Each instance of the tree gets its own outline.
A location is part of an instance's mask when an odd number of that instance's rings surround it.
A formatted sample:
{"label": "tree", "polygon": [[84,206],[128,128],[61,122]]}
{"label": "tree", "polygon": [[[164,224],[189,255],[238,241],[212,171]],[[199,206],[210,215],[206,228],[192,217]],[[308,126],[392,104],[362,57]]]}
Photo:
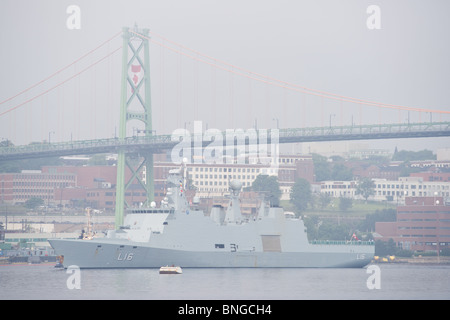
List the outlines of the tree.
{"label": "tree", "polygon": [[399,151],[396,149],[392,158],[393,161],[404,161],[425,160],[436,160],[436,156],[433,152],[429,150],[413,151],[409,151],[403,150]]}
{"label": "tree", "polygon": [[25,204],[26,208],[34,210],[36,207],[44,205],[44,200],[40,198],[34,197],[29,199],[25,202]]}
{"label": "tree", "polygon": [[352,207],[352,199],[350,198],[340,197],[339,206],[340,210],[342,211],[346,211],[350,208]]}
{"label": "tree", "polygon": [[375,230],[375,226],[376,222],[391,222],[396,221],[396,216],[397,212],[396,209],[384,209],[380,210],[376,210],[374,213],[368,214],[366,215],[364,220],[359,223],[358,228],[358,229],[367,231],[368,232],[374,232]]}
{"label": "tree", "polygon": [[40,170],[42,166],[56,166],[62,164],[62,160],[58,157],[52,157],[50,158],[24,159],[20,160],[2,161],[0,164],[0,172],[17,173],[21,172],[21,170]]}
{"label": "tree", "polygon": [[108,163],[106,159],[106,155],[104,154],[96,154],[92,156],[91,157],[88,161],[88,165],[91,166],[103,166],[108,165]]}
{"label": "tree", "polygon": [[411,167],[411,165],[410,161],[405,161],[399,166],[400,170],[400,177],[407,177],[411,175],[409,174],[416,172],[420,172],[422,169],[419,167]]}
{"label": "tree", "polygon": [[328,206],[331,202],[332,199],[331,196],[326,193],[322,193],[322,191],[319,196],[319,204],[321,209],[323,209]]}
{"label": "tree", "polygon": [[316,181],[321,181],[330,180],[331,176],[331,173],[330,164],[327,160],[327,158],[318,154],[312,154],[312,158],[314,166],[314,173]]}
{"label": "tree", "polygon": [[343,157],[333,156],[329,158],[333,161],[331,162],[325,157],[321,155],[317,154],[313,154],[312,157],[314,165],[314,172],[316,181],[336,180],[341,181],[349,181],[353,179],[352,169],[347,167],[343,163]]}
{"label": "tree", "polygon": [[263,192],[267,193],[266,198],[272,206],[279,206],[279,203],[281,195],[281,191],[278,180],[277,176],[262,175],[258,175],[252,184],[252,190],[256,192]]}
{"label": "tree", "polygon": [[332,170],[331,175],[332,180],[341,181],[350,181],[354,178],[353,177],[352,169],[351,169],[340,163],[338,163],[333,166]]}
{"label": "tree", "polygon": [[345,240],[349,238],[349,233],[352,232],[353,228],[343,223],[339,224],[335,223],[332,219],[326,219],[322,220],[316,215],[309,215],[306,217],[304,217],[304,221],[307,231],[308,239],[313,240]]}
{"label": "tree", "polygon": [[291,189],[290,196],[290,200],[297,210],[298,214],[306,210],[312,198],[311,187],[310,183],[304,178],[299,178],[295,183]]}
{"label": "tree", "polygon": [[386,243],[386,241],[378,240],[375,243],[375,255],[380,256],[395,255],[397,251],[397,248],[395,243],[391,237]]}
{"label": "tree", "polygon": [[7,138],[6,140],[2,140],[0,143],[0,147],[11,147],[15,145],[9,140]]}
{"label": "tree", "polygon": [[363,197],[366,201],[367,202],[368,197],[375,194],[375,184],[373,180],[369,178],[363,178],[357,183],[356,190],[356,195],[362,195]]}
{"label": "tree", "polygon": [[329,220],[325,220],[320,226],[320,228],[318,228],[318,235],[317,239],[324,240],[344,240],[348,239],[348,235],[349,231],[346,225],[345,224],[341,224],[339,225]]}

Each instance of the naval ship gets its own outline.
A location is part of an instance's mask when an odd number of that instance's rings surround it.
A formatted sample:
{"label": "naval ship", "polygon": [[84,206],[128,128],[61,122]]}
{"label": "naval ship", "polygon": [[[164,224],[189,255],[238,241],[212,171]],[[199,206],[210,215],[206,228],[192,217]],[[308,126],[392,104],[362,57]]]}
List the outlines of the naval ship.
{"label": "naval ship", "polygon": [[242,185],[237,179],[230,182],[230,199],[228,207],[214,206],[208,215],[198,208],[198,201],[193,201],[191,206],[184,193],[185,167],[170,171],[168,181],[171,186],[158,208],[154,204],[148,208],[127,208],[123,226],[116,230],[110,230],[104,238],[82,239],[48,239],[58,255],[63,256],[63,264],[65,268],[73,265],[82,268],[157,268],[168,265],[173,265],[185,268],[324,268],[361,268],[368,264],[374,256],[374,242],[348,241],[309,241],[303,220],[285,212],[281,207],[272,207],[263,201],[256,216],[249,218],[243,216],[240,209],[239,195]]}

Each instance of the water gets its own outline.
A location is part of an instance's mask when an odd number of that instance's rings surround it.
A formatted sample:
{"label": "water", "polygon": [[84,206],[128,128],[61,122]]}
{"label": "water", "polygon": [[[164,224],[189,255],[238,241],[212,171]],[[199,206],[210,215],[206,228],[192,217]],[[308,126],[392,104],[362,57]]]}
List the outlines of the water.
{"label": "water", "polygon": [[72,275],[61,269],[56,269],[51,265],[13,265],[0,266],[0,299],[102,299],[201,300],[289,300],[314,299],[450,299],[450,266],[430,266],[395,264],[380,265],[380,289],[368,289],[367,280],[371,275],[364,269],[184,269],[182,275],[160,275],[158,269],[115,269],[111,270],[81,269],[79,278],[80,289],[69,289],[67,281]]}

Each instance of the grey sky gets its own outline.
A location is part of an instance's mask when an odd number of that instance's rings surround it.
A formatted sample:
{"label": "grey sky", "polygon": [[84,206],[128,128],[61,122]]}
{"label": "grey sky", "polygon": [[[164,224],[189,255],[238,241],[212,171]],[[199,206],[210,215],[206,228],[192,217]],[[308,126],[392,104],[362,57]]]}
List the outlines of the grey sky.
{"label": "grey sky", "polygon": [[[450,70],[449,19],[450,2],[409,0],[385,1],[345,0],[297,1],[238,0],[218,1],[196,0],[146,1],[142,0],[116,1],[2,0],[0,6],[1,75],[0,102],[12,96],[70,63],[118,32],[125,26],[139,25],[180,44],[246,69],[303,86],[347,96],[393,104],[450,111],[448,99]],[[407,121],[407,112],[389,111],[349,105],[340,106],[337,102],[308,97],[282,89],[271,87],[194,62],[152,44],[152,90],[153,124],[158,133],[170,133],[175,129],[196,120],[220,129],[252,126],[257,117],[259,127],[274,127],[276,117],[282,128],[334,124],[366,123]],[[0,118],[0,137],[11,139],[18,144],[51,139],[55,141],[111,137],[118,125],[120,68],[120,51],[101,65],[43,97]],[[441,138],[393,141],[372,143],[377,147],[397,145],[401,148],[414,149],[449,147],[449,140]],[[116,38],[95,57],[70,69],[52,82],[56,84],[121,44],[120,38]],[[381,10],[381,30],[369,30],[366,25],[368,5],[377,4]],[[73,4],[81,8],[81,30],[68,30],[66,7]],[[0,106],[2,112],[32,97],[52,85],[48,84]],[[431,115],[410,113],[410,121],[429,120]],[[433,115],[433,121],[448,121],[450,117]]]}

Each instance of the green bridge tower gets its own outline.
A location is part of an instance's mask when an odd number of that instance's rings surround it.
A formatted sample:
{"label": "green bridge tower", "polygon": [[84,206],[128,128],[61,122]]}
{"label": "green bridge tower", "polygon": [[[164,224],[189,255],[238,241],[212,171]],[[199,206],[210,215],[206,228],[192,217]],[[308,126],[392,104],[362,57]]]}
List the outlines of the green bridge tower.
{"label": "green bridge tower", "polygon": [[[136,25],[132,30],[127,27],[123,28],[122,68],[120,110],[119,140],[124,140],[127,135],[127,123],[131,121],[143,123],[144,129],[139,129],[135,132],[133,127],[133,135],[138,134],[148,136],[153,135],[152,128],[151,103],[150,80],[149,43],[149,29],[138,30]],[[125,192],[132,184],[136,179],[146,192],[147,196],[145,205],[149,205],[154,199],[153,166],[153,153],[140,151],[139,154],[126,154],[125,149],[118,150],[117,169],[116,204],[115,229],[117,229],[123,224],[124,212],[125,208],[129,206],[125,198]],[[125,182],[125,165],[131,170],[132,175],[129,181]],[[145,167],[146,171],[146,178],[144,183],[140,178],[140,174]]]}

